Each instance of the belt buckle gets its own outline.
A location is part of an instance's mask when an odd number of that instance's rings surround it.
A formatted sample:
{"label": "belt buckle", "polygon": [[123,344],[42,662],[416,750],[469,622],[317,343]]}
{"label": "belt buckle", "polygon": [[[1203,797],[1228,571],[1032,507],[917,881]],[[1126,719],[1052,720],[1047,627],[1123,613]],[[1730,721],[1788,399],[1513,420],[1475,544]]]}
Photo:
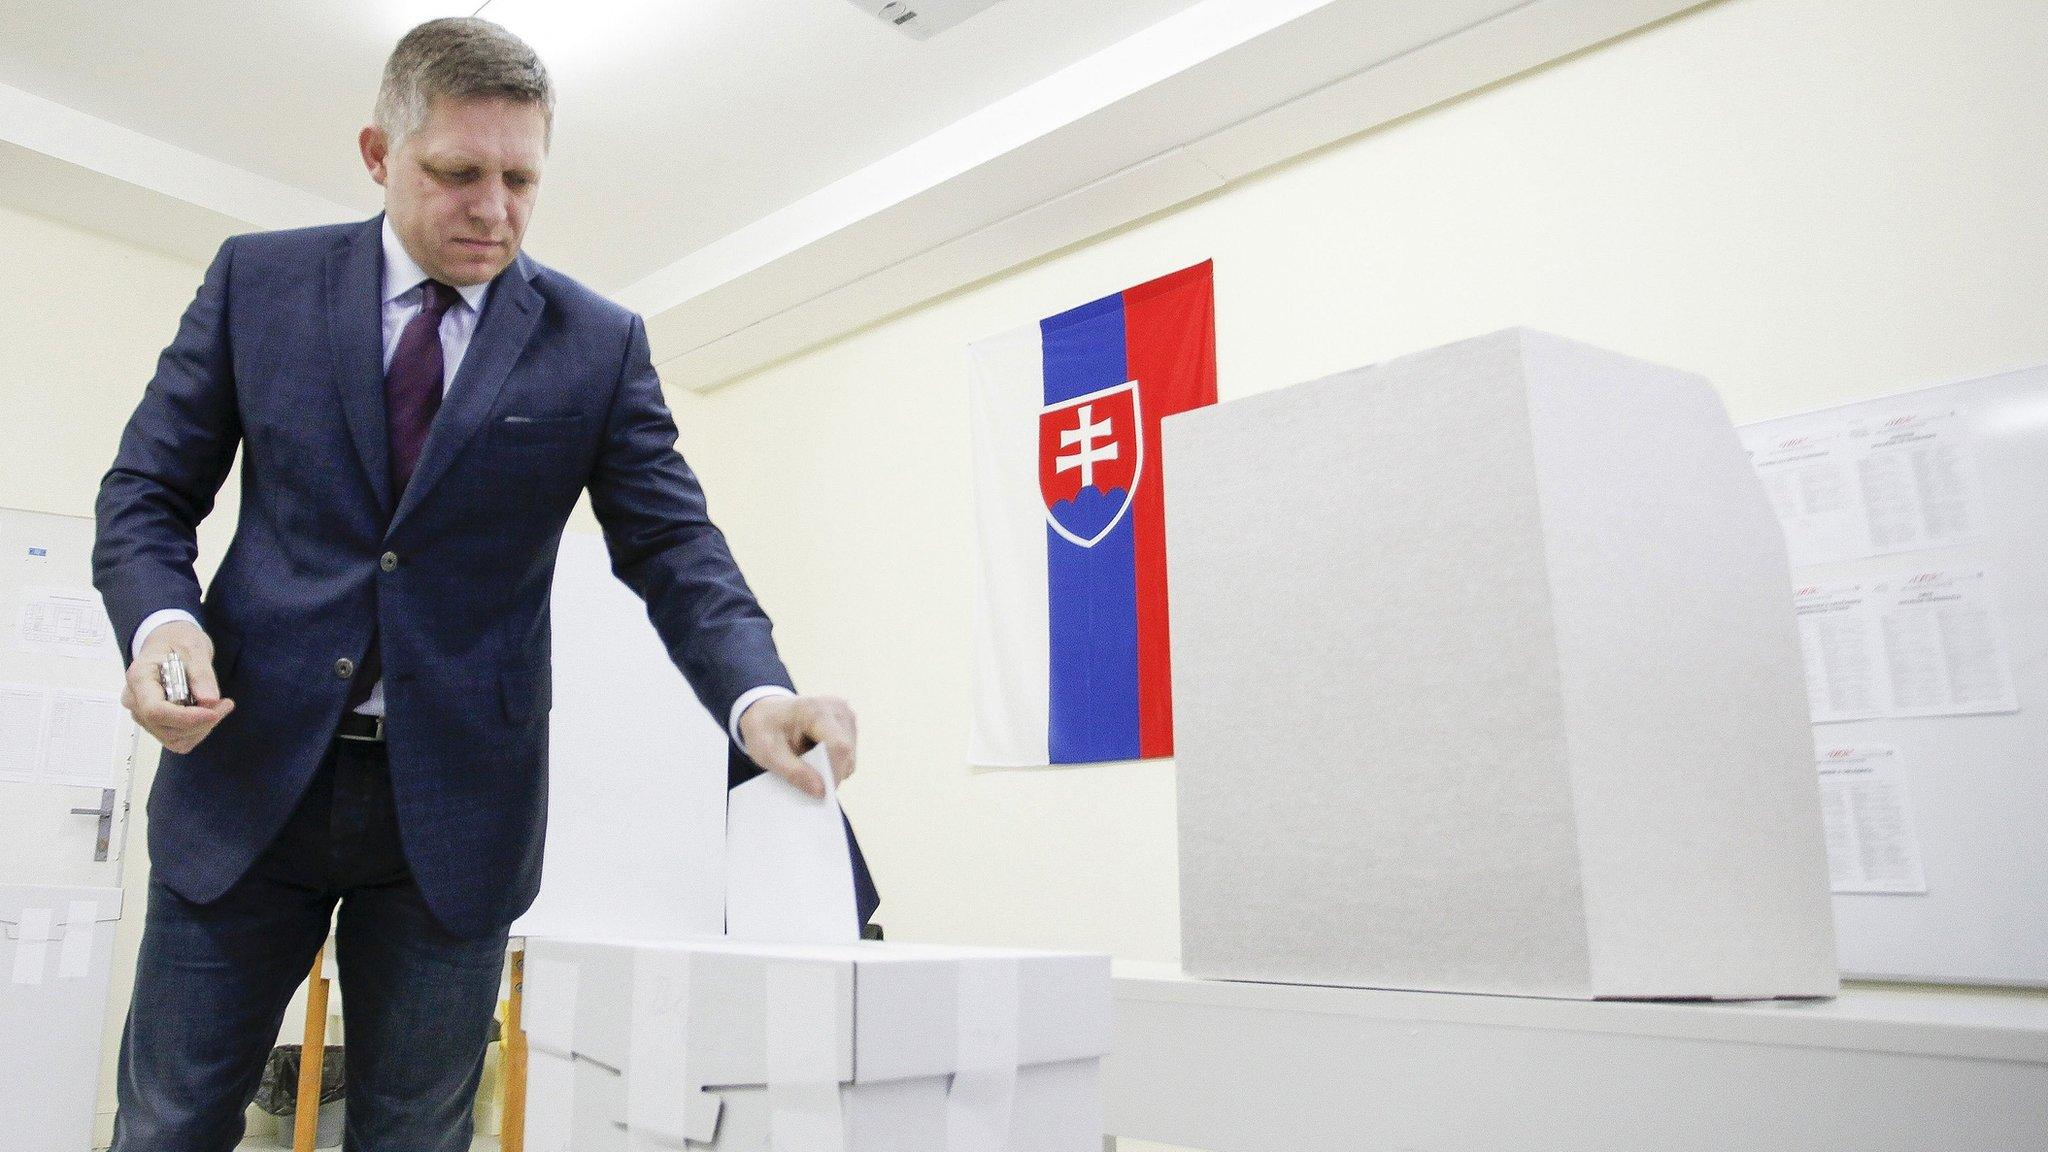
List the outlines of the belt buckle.
{"label": "belt buckle", "polygon": [[346,732],[338,733],[338,739],[362,742],[384,742],[386,721],[383,716],[365,717],[374,721],[374,725],[372,733],[365,735]]}

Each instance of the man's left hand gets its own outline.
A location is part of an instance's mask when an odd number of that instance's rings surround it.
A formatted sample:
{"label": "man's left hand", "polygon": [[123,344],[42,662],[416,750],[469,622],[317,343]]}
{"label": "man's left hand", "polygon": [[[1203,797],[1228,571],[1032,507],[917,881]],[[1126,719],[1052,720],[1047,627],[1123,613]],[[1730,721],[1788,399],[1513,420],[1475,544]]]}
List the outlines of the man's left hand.
{"label": "man's left hand", "polygon": [[800,757],[817,745],[824,745],[836,782],[843,782],[855,772],[856,721],[853,712],[843,699],[818,696],[767,696],[748,705],[738,724],[745,752],[758,764],[814,798],[824,798],[824,782]]}

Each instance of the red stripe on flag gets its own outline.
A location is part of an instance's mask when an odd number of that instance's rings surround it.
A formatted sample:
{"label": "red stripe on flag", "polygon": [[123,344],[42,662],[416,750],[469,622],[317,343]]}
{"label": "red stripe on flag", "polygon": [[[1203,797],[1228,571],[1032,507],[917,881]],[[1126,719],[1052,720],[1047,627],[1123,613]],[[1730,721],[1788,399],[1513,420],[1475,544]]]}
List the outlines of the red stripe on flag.
{"label": "red stripe on flag", "polygon": [[1130,509],[1134,531],[1138,637],[1138,684],[1141,757],[1168,757],[1173,753],[1172,694],[1164,516],[1164,472],[1160,450],[1163,417],[1216,402],[1212,261],[1199,264],[1124,291],[1127,362],[1129,377],[1139,383],[1146,451],[1150,456]]}

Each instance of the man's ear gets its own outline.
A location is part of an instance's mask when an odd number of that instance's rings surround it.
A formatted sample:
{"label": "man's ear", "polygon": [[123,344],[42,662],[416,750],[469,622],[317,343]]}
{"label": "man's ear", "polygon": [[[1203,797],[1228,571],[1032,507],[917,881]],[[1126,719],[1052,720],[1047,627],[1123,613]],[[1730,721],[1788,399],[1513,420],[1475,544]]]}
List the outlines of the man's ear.
{"label": "man's ear", "polygon": [[374,181],[380,185],[385,185],[387,181],[388,138],[380,128],[366,125],[359,134],[359,148],[364,162]]}

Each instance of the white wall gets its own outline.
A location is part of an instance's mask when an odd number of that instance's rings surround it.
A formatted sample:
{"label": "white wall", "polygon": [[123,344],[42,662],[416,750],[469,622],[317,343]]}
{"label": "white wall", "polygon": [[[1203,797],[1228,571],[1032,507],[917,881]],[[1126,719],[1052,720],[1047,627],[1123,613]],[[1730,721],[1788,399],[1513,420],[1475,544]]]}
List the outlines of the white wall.
{"label": "white wall", "polygon": [[[9,414],[0,464],[0,505],[90,517],[100,478],[113,460],[121,431],[204,273],[199,266],[0,206],[0,305],[0,410]],[[124,878],[129,903],[117,935],[102,1081],[102,1140],[110,1136],[114,1058],[132,981],[146,895],[146,800],[160,747],[144,733],[138,742]],[[239,480],[231,477],[202,533],[202,572],[211,573],[233,531]]]}
{"label": "white wall", "polygon": [[[1914,0],[1731,0],[1316,155],[1190,207],[912,313],[679,407],[687,446],[805,688],[848,695],[862,717],[862,774],[846,792],[886,896],[881,919],[901,938],[1103,948],[1128,957],[1174,959],[1178,949],[1172,764],[1163,762],[1027,772],[970,772],[966,767],[972,521],[963,347],[969,342],[1210,256],[1216,261],[1220,393],[1226,400],[1513,324],[1533,325],[1708,374],[1740,422],[2048,359],[2047,95],[2038,72],[2048,53],[2048,6],[2029,0],[1936,5]],[[1325,771],[1334,753],[1306,733],[1274,733],[1299,743],[1301,772]]]}

